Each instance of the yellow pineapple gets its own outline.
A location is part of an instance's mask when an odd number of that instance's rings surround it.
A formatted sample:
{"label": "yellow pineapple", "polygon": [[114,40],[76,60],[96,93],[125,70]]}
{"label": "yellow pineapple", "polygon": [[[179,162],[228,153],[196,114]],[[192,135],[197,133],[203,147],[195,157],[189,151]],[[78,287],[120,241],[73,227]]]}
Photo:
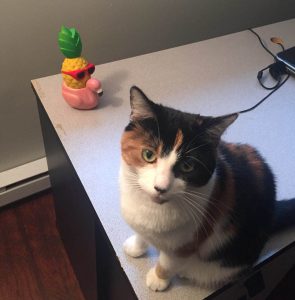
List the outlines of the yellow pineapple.
{"label": "yellow pineapple", "polygon": [[66,72],[81,71],[88,65],[88,61],[81,56],[82,48],[82,44],[81,39],[79,34],[75,28],[67,28],[63,26],[62,27],[59,33],[58,40],[59,47],[61,51],[66,57],[63,62],[61,71],[63,79],[66,85],[71,88],[77,89],[84,88],[88,79],[90,78],[89,72],[84,72],[83,78],[78,78],[72,75],[66,74]]}

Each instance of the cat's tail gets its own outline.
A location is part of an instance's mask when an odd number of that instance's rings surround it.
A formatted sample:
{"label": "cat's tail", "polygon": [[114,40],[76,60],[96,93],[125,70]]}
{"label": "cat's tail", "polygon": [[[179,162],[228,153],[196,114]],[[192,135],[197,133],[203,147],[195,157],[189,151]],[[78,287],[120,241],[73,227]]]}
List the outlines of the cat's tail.
{"label": "cat's tail", "polygon": [[287,228],[295,225],[295,198],[287,200],[276,201],[275,208],[275,213],[273,226],[272,231],[274,233]]}

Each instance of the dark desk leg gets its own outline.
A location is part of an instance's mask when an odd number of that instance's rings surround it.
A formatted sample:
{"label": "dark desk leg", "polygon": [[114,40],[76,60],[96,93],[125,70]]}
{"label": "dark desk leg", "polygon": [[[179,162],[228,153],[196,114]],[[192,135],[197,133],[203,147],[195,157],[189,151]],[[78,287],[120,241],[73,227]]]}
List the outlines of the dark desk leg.
{"label": "dark desk leg", "polygon": [[38,106],[42,130],[50,177],[55,203],[56,221],[61,237],[74,269],[81,288],[86,299],[92,300],[97,299],[97,284],[96,259],[95,222],[91,205],[79,179],[75,172],[59,139],[45,111],[38,100]]}
{"label": "dark desk leg", "polygon": [[55,201],[56,219],[58,229],[84,295],[87,300],[128,299],[136,299],[134,292],[117,258],[104,230],[86,193],[45,111],[37,95],[38,106],[50,178]]}

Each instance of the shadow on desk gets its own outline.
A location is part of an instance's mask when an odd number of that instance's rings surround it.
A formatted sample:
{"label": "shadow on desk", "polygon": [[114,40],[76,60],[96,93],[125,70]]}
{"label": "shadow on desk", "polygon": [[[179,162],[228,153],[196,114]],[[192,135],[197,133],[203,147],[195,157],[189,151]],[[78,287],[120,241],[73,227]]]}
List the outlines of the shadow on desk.
{"label": "shadow on desk", "polygon": [[128,73],[124,70],[122,70],[113,73],[102,80],[102,85],[104,93],[100,100],[99,104],[98,109],[102,109],[105,107],[109,106],[116,107],[121,106],[124,100],[124,99],[115,96],[120,92],[123,83],[127,77]]}

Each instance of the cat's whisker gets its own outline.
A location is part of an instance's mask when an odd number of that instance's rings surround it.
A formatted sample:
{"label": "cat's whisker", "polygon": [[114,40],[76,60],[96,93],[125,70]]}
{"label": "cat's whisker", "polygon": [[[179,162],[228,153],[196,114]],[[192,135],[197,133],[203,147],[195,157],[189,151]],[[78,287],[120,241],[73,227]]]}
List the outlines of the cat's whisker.
{"label": "cat's whisker", "polygon": [[187,150],[190,146],[191,145],[196,141],[196,139],[201,137],[206,134],[207,134],[207,130],[206,129],[200,132],[192,138],[188,144],[187,144],[186,148]]}
{"label": "cat's whisker", "polygon": [[205,143],[203,144],[198,146],[188,150],[189,151],[185,151],[184,154],[187,154],[204,146],[208,145],[210,143]]}
{"label": "cat's whisker", "polygon": [[231,210],[233,208],[228,205],[224,203],[219,201],[215,198],[210,195],[205,194],[197,191],[195,190],[188,190],[184,191],[186,192],[197,195],[198,196],[202,196],[200,197],[211,203],[217,207],[217,203],[216,205],[217,201],[219,206],[220,205],[227,209]]}
{"label": "cat's whisker", "polygon": [[213,224],[209,223],[210,226],[214,226],[212,225],[215,224],[216,220],[208,210],[197,202],[193,201],[193,199],[187,198],[186,199],[192,202],[191,203],[191,204],[196,207],[203,212],[204,212],[205,215],[204,218],[209,218],[209,219],[212,223]]}
{"label": "cat's whisker", "polygon": [[[207,221],[205,226],[205,224],[201,223],[202,228],[203,227],[205,228],[203,228],[207,236],[209,236],[208,231],[206,229],[206,225],[207,225],[208,227],[209,225],[212,230],[213,233],[214,231],[214,227],[213,229],[215,222],[215,220],[212,215],[207,212],[206,212],[208,215],[205,216],[208,217],[211,221],[212,222],[208,222]],[[222,241],[220,237],[218,236],[216,236],[217,242],[218,242],[221,247],[222,245]],[[212,244],[214,242],[210,240],[209,240]]]}
{"label": "cat's whisker", "polygon": [[204,214],[204,216],[203,214],[204,218],[209,217],[209,218],[213,223],[215,222],[215,218],[211,215],[213,214],[210,214],[208,210],[197,202],[195,202],[191,199],[189,198],[193,206],[194,204],[196,208],[197,206],[199,210],[200,209]]}
{"label": "cat's whisker", "polygon": [[138,180],[138,177],[136,175],[126,174],[126,176],[125,176],[128,180],[133,181]]}
{"label": "cat's whisker", "polygon": [[183,199],[188,203],[191,205],[189,206],[196,208],[203,218],[205,216],[203,210],[202,211],[200,205],[196,202],[195,202],[186,195],[183,195]]}
{"label": "cat's whisker", "polygon": [[212,173],[211,172],[208,167],[207,167],[205,163],[204,163],[200,160],[197,158],[193,156],[185,156],[192,159],[196,161],[204,167],[208,172],[208,173]]}
{"label": "cat's whisker", "polygon": [[201,195],[191,193],[187,191],[180,191],[177,193],[184,195],[185,195],[199,199],[206,200],[210,200],[206,198]]}
{"label": "cat's whisker", "polygon": [[201,136],[205,133],[205,131],[201,131],[201,132],[192,138],[187,145],[186,149],[189,148],[190,145],[194,143],[197,138]]}
{"label": "cat's whisker", "polygon": [[196,230],[198,227],[198,223],[194,215],[194,213],[193,215],[185,204],[184,202],[183,205],[184,206],[181,206],[186,213],[190,220],[191,219],[192,219],[194,224],[195,224]]}
{"label": "cat's whisker", "polygon": [[142,189],[139,183],[138,182],[138,178],[134,177],[135,178],[131,177],[128,176],[127,179],[128,177],[128,185],[139,190],[143,190]]}
{"label": "cat's whisker", "polygon": [[[194,210],[201,215],[203,219],[206,219],[206,215],[204,210],[202,210],[200,206],[196,206],[195,204],[197,204],[192,202],[188,198],[184,197],[185,200],[190,206],[193,210],[192,213]],[[203,228],[207,236],[209,235],[207,230],[206,227],[207,226],[204,226],[203,222],[200,222],[201,228],[202,230]]]}
{"label": "cat's whisker", "polygon": [[186,190],[187,191],[179,191],[179,193],[188,195],[192,197],[198,197],[196,198],[201,199],[208,202],[212,201],[210,199],[210,198],[207,197],[202,195],[203,194],[194,193],[190,191]]}
{"label": "cat's whisker", "polygon": [[133,173],[126,173],[125,177],[129,179],[137,179],[138,178],[137,174]]}
{"label": "cat's whisker", "polygon": [[[207,216],[211,222],[207,222],[207,226],[208,225],[212,228],[213,232],[214,230],[213,228],[216,221],[216,218],[213,217],[211,213],[210,213],[205,209]],[[222,246],[222,242],[220,237],[218,236],[216,236],[216,238],[218,242],[220,245],[221,246]],[[221,215],[225,216],[225,212],[221,211],[216,205],[216,208],[220,211]],[[205,200],[200,198],[199,198],[198,200]],[[194,203],[197,204],[197,202]],[[211,203],[214,204],[214,202]],[[207,200],[209,199],[204,199]]]}
{"label": "cat's whisker", "polygon": [[134,182],[135,183],[129,182],[129,185],[139,187],[141,186],[139,184]]}
{"label": "cat's whisker", "polygon": [[[213,199],[209,196],[205,194],[197,192],[198,191],[192,191],[188,190],[186,191],[185,192],[185,193],[190,194],[192,196],[197,196],[199,200],[200,199],[209,203],[212,204],[218,208],[217,204],[213,201],[218,201],[215,199]],[[227,206],[223,203],[219,202],[219,204],[223,205],[225,207],[229,208],[231,207]]]}
{"label": "cat's whisker", "polygon": [[[230,211],[231,213],[231,217],[235,222],[236,218],[236,217],[233,211],[233,208],[230,206],[222,202],[218,201],[214,198],[208,196],[208,195],[195,191],[191,191],[190,190],[191,194],[195,194],[198,197],[200,201],[204,201],[212,205],[213,205],[214,208],[217,209],[222,216],[226,216]],[[203,197],[203,195],[206,195],[206,197]],[[222,209],[223,207],[224,209],[224,210]]]}
{"label": "cat's whisker", "polygon": [[134,183],[134,182],[138,182],[138,178],[134,177],[127,177],[128,181]]}
{"label": "cat's whisker", "polygon": [[185,195],[184,197],[185,201],[190,204],[190,206],[194,208],[200,213],[203,218],[205,218],[206,217],[205,212],[201,206],[196,202],[193,202],[189,197],[188,199]]}
{"label": "cat's whisker", "polygon": [[[199,195],[191,195],[189,196],[196,198],[197,196],[197,200],[200,201],[205,204],[209,204],[213,205],[213,208],[217,210],[220,214],[220,215],[224,216],[226,215],[225,211],[221,210],[217,205],[216,203],[215,203],[211,200],[207,198],[202,197]],[[208,212],[207,212],[208,214],[210,213]],[[194,200],[196,199],[191,199]]]}
{"label": "cat's whisker", "polygon": [[179,192],[188,193],[192,195],[202,196],[203,198],[208,199],[211,197],[207,195],[194,190],[191,190],[187,189]]}
{"label": "cat's whisker", "polygon": [[185,202],[183,202],[183,206],[185,207],[192,219],[194,224],[195,224],[196,240],[197,242],[199,239],[199,231],[201,227],[201,230],[203,230],[202,225],[202,223],[200,228],[200,222],[199,218],[194,212],[190,210],[190,205]]}
{"label": "cat's whisker", "polygon": [[191,217],[195,226],[195,228],[197,236],[197,240],[198,242],[199,233],[200,225],[200,221],[198,217],[198,216],[195,215],[184,202],[183,204],[185,208],[186,206],[186,209]]}

